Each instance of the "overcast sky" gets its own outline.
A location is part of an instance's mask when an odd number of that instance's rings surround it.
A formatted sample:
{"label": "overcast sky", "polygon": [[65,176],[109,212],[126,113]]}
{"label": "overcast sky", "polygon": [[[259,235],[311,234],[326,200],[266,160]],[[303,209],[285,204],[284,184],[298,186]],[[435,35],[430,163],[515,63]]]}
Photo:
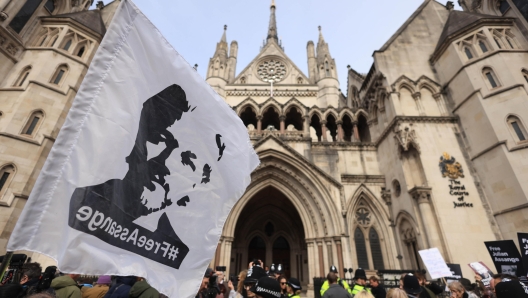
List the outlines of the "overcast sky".
{"label": "overcast sky", "polygon": [[[342,89],[346,94],[347,64],[360,73],[367,73],[373,61],[372,53],[384,44],[424,1],[424,0],[309,0],[276,0],[278,32],[287,55],[307,75],[307,64],[306,45],[309,40],[318,41],[318,25],[322,26],[323,35],[330,48],[331,54],[335,60]],[[238,41],[239,47],[237,69],[237,74],[245,68],[258,54],[263,41],[267,35],[271,0],[133,0],[136,4],[152,21],[175,48],[191,65],[198,64],[198,71],[204,78],[209,60],[214,54],[216,44],[221,38],[224,24],[228,25],[227,38],[229,43],[233,40]],[[440,0],[444,5],[447,0]],[[105,5],[111,1],[105,0]]]}

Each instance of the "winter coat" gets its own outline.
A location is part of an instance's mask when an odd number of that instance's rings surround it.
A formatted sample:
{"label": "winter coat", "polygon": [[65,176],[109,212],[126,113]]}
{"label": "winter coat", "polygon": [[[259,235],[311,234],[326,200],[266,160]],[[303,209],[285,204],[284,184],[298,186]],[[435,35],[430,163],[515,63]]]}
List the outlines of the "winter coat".
{"label": "winter coat", "polygon": [[57,298],[82,298],[81,292],[75,281],[69,276],[65,275],[65,276],[58,277],[54,279],[51,284],[51,288],[55,290]]}
{"label": "winter coat", "polygon": [[133,276],[120,276],[116,278],[116,284],[109,289],[109,290],[104,297],[105,298],[129,298],[129,294],[130,290],[132,287],[136,282],[137,278]]}
{"label": "winter coat", "polygon": [[325,298],[350,298],[352,297],[350,293],[348,291],[338,284],[331,284],[322,297]]}
{"label": "winter coat", "polygon": [[420,295],[420,298],[436,298],[436,295],[443,293],[444,289],[443,287],[438,285],[435,283],[432,282],[425,286],[422,286],[423,291],[422,292]]}
{"label": "winter coat", "polygon": [[376,298],[386,298],[386,291],[382,285],[378,285],[377,287],[372,287],[371,290],[372,295]]}
{"label": "winter coat", "polygon": [[159,292],[155,289],[150,286],[146,281],[137,281],[132,287],[130,291],[129,296],[131,298],[159,298]]}
{"label": "winter coat", "polygon": [[98,284],[91,288],[83,287],[81,291],[82,293],[82,298],[103,298],[109,290],[109,286],[107,285],[100,285]]}

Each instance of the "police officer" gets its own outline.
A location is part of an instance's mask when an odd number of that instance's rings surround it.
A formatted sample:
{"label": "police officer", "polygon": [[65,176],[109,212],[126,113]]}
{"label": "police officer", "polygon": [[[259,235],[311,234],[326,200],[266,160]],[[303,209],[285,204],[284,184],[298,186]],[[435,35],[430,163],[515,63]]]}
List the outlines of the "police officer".
{"label": "police officer", "polygon": [[288,297],[291,298],[300,298],[300,294],[302,289],[301,285],[298,279],[294,278],[290,278],[287,283]]}
{"label": "police officer", "polygon": [[[352,290],[346,281],[338,277],[337,282],[337,283],[351,294],[352,294]],[[323,284],[320,291],[322,297],[326,291],[327,290],[329,289],[330,285],[327,279]],[[337,274],[338,273],[337,269],[333,264],[330,268],[330,272]]]}
{"label": "police officer", "polygon": [[370,288],[367,288],[366,285],[367,278],[364,270],[360,268],[358,268],[355,272],[354,278],[355,280],[355,284],[351,292],[353,298],[356,294],[357,294],[363,290],[365,290],[370,293],[371,292]]}

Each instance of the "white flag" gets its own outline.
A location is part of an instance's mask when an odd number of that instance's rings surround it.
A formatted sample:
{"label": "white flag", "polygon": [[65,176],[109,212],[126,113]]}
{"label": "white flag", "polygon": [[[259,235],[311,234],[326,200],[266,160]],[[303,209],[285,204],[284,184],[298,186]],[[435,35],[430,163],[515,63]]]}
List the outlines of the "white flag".
{"label": "white flag", "polygon": [[153,287],[170,297],[193,297],[197,292],[206,268],[213,256],[227,216],[250,182],[250,174],[259,163],[243,123],[233,111],[171,46],[154,26],[130,0],[122,2],[87,74],[54,146],[51,151],[8,244],[8,250],[32,250],[56,259],[62,272],[90,274],[134,275],[145,277]]}

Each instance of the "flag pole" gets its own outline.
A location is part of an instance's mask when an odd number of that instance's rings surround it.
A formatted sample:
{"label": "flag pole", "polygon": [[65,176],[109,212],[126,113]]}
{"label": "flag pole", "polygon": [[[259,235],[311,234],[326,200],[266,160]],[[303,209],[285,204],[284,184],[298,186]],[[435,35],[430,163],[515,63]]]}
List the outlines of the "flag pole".
{"label": "flag pole", "polygon": [[10,251],[12,252],[7,252],[3,259],[2,263],[0,266],[0,281],[2,281],[4,277],[5,272],[9,265],[14,252]]}

